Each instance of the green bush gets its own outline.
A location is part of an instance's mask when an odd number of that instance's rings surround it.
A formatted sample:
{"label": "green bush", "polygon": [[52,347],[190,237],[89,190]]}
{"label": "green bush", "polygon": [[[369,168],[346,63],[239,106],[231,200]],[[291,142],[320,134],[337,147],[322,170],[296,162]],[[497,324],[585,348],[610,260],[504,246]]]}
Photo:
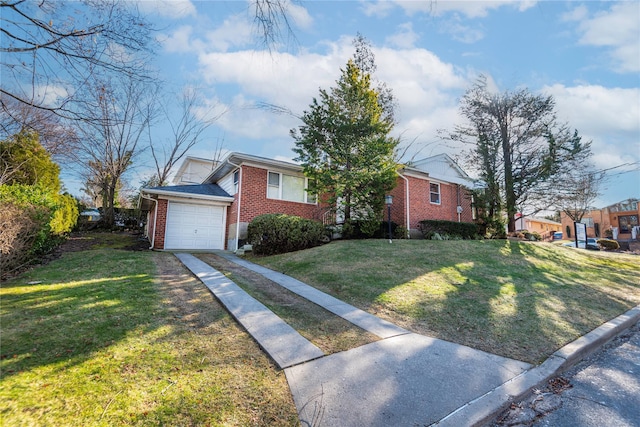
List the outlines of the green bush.
{"label": "green bush", "polygon": [[474,223],[459,222],[442,220],[423,220],[419,222],[419,227],[423,235],[427,239],[431,239],[435,236],[437,240],[442,240],[446,235],[448,239],[462,238],[460,239],[476,239],[478,235],[478,226]]}
{"label": "green bush", "polygon": [[321,223],[299,217],[282,214],[266,214],[255,217],[248,226],[248,241],[253,247],[253,252],[259,255],[270,255],[295,251],[304,249],[319,245],[325,234],[325,228]]}
{"label": "green bush", "polygon": [[[373,228],[370,221],[362,222],[357,220],[353,220],[342,226],[342,239],[367,239],[371,238],[378,239],[389,239],[389,223],[385,221],[378,222]],[[406,228],[403,227],[392,221],[391,224],[391,232],[394,239],[399,239],[406,238]]]}
{"label": "green bush", "polygon": [[619,243],[615,240],[609,239],[597,239],[597,244],[601,246],[603,249],[608,250],[618,250],[620,247]]}
{"label": "green bush", "polygon": [[71,196],[55,194],[52,190],[41,186],[17,184],[0,186],[0,257],[2,261],[0,265],[1,272],[7,272],[37,257],[50,251],[58,245],[63,234],[71,231],[78,217],[78,213],[75,200]]}
{"label": "green bush", "polygon": [[61,235],[72,231],[78,220],[79,215],[77,202],[75,198],[67,194],[56,196],[56,208],[50,222],[51,232],[57,235]]}

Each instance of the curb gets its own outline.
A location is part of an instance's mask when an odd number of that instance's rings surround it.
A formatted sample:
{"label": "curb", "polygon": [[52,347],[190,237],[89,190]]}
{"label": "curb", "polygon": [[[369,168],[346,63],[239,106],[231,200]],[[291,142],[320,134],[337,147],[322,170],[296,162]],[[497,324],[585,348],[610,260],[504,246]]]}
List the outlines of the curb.
{"label": "curb", "polygon": [[510,403],[523,398],[535,387],[540,387],[551,378],[565,371],[601,347],[613,338],[640,321],[640,305],[611,320],[583,336],[559,349],[540,365],[523,373],[459,408],[431,426],[441,427],[478,426],[488,421]]}

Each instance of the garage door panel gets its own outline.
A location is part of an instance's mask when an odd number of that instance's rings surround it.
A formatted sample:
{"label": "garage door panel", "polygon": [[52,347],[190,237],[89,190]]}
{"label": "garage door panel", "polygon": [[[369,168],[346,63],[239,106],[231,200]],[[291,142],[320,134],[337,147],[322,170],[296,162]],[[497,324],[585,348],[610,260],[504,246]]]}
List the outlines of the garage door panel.
{"label": "garage door panel", "polygon": [[211,206],[174,202],[170,202],[167,217],[167,224],[165,236],[165,249],[224,249],[224,207],[220,206]]}

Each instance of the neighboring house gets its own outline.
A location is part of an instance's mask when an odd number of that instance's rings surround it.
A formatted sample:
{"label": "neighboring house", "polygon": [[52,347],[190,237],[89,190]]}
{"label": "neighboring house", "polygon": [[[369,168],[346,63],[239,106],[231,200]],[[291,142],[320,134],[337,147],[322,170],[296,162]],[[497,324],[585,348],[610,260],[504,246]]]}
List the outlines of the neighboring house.
{"label": "neighboring house", "polygon": [[532,217],[523,217],[516,213],[516,230],[526,230],[530,232],[536,232],[541,235],[544,240],[552,240],[554,232],[562,232],[562,224],[558,222],[552,221],[544,218]]}
{"label": "neighboring house", "polygon": [[[141,209],[148,211],[146,233],[155,249],[163,250],[222,249],[234,250],[244,243],[247,236],[247,228],[252,219],[259,215],[269,213],[283,213],[326,222],[331,216],[329,207],[320,203],[306,191],[308,183],[302,172],[302,166],[293,163],[239,153],[228,153],[199,184],[144,188],[141,193]],[[472,221],[471,197],[466,189],[473,186],[473,182],[448,155],[438,155],[398,170],[398,185],[389,193],[394,196],[392,207],[392,220],[410,230],[412,235],[419,234],[418,222],[425,219],[443,219],[455,221]],[[180,173],[192,173],[193,167],[182,164],[174,182],[186,182]],[[187,158],[184,163],[195,162],[201,159]]]}
{"label": "neighboring house", "polygon": [[[623,240],[630,240],[632,237],[632,229],[639,226],[640,208],[640,200],[632,198],[606,207],[601,209],[592,209],[583,216],[581,222],[587,225],[587,237],[605,237],[605,231],[609,229],[616,229],[618,234],[616,239]],[[562,211],[561,216],[562,230],[567,238],[574,238],[574,222]]]}

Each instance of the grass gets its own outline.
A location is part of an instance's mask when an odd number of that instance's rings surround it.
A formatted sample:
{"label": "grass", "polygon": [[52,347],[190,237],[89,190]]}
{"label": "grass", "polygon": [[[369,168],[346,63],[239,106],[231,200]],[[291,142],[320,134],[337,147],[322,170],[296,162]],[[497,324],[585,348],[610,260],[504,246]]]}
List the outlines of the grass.
{"label": "grass", "polygon": [[1,284],[0,293],[1,350],[0,415],[3,425],[21,426],[96,425],[215,425],[236,426],[298,425],[297,414],[284,376],[243,330],[239,328],[205,288],[183,269],[172,254],[117,250],[132,244],[111,236],[88,251],[67,253],[60,258]]}
{"label": "grass", "polygon": [[306,251],[261,258],[251,257],[253,261],[297,278],[347,302],[416,332],[444,339],[531,363],[539,363],[559,348],[640,303],[640,257],[632,255],[578,250],[549,244],[509,241],[421,241],[398,240],[390,244],[385,240],[340,241]]}
{"label": "grass", "polygon": [[[299,425],[295,408],[284,376],[211,295],[171,254],[122,250],[136,245],[120,235],[85,235],[85,251],[66,253],[60,258],[0,284],[0,393],[2,425],[43,425],[191,425],[236,426]],[[434,336],[537,364],[561,346],[640,303],[640,257],[629,255],[579,250],[551,245],[502,241],[400,241],[372,240],[336,242],[310,250],[252,260],[298,278],[350,303],[419,333]],[[330,354],[376,339],[283,291],[207,254],[205,257]]]}
{"label": "grass", "polygon": [[379,340],[377,336],[367,332],[336,315],[278,285],[258,274],[238,266],[215,255],[199,254],[199,258],[228,276],[240,287],[263,304],[327,354],[331,354],[347,350]]}

